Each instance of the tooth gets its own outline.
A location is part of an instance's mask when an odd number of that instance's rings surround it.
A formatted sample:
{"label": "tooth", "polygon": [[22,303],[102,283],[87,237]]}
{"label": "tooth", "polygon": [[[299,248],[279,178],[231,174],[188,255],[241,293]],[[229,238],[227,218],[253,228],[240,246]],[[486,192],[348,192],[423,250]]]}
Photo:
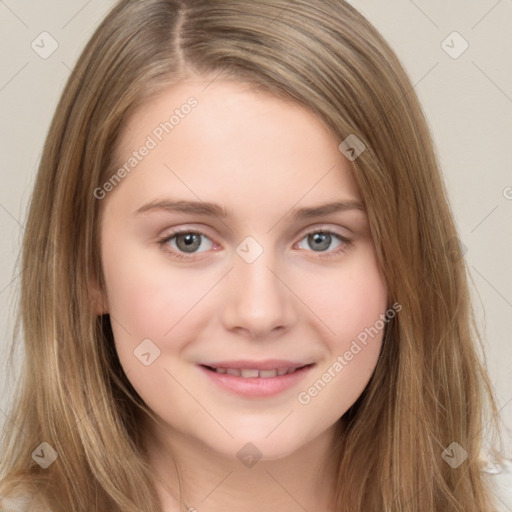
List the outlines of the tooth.
{"label": "tooth", "polygon": [[260,370],[259,375],[262,378],[272,378],[277,376],[277,370],[275,369],[271,370]]}
{"label": "tooth", "polygon": [[251,378],[256,377],[256,379],[259,375],[259,370],[257,369],[244,369],[240,370],[240,373],[243,378]]}
{"label": "tooth", "polygon": [[298,368],[281,368],[269,370],[247,369],[223,368],[214,368],[214,371],[220,374],[225,374],[247,378],[274,378],[277,376],[281,376],[295,372]]}

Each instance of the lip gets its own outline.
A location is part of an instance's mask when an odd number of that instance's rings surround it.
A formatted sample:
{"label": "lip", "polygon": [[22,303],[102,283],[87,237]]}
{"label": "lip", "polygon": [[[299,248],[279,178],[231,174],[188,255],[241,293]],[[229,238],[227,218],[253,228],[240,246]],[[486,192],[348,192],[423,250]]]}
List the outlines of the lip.
{"label": "lip", "polygon": [[[214,383],[222,389],[247,398],[263,398],[275,396],[295,386],[304,379],[313,367],[315,365],[281,360],[267,360],[265,361],[224,361],[221,363],[198,364],[198,368]],[[208,367],[220,368],[245,369],[271,370],[281,368],[298,368],[292,373],[269,378],[253,377],[245,378],[240,376],[216,373],[215,371],[208,369]]]}
{"label": "lip", "polygon": [[253,369],[264,370],[269,370],[281,368],[299,368],[308,364],[303,362],[294,361],[278,359],[270,359],[261,361],[247,360],[226,361],[218,362],[207,362],[201,363],[202,365],[217,368]]}

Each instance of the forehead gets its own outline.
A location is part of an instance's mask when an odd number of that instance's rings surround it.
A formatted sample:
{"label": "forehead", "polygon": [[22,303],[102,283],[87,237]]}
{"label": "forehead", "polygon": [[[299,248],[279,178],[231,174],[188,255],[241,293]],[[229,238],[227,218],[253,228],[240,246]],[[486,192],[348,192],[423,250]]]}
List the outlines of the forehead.
{"label": "forehead", "polygon": [[212,83],[198,80],[185,82],[164,91],[138,109],[128,120],[120,138],[116,153],[118,168],[127,163],[140,148],[146,146],[151,148],[144,157],[138,159],[126,180],[131,188],[147,196],[169,188],[189,196],[217,199],[232,200],[257,197],[262,204],[266,196],[281,197],[287,202],[308,195],[312,201],[326,199],[325,195],[332,195],[332,200],[358,198],[359,194],[349,163],[338,149],[339,140],[312,111],[303,106],[254,89],[246,84],[216,80]]}

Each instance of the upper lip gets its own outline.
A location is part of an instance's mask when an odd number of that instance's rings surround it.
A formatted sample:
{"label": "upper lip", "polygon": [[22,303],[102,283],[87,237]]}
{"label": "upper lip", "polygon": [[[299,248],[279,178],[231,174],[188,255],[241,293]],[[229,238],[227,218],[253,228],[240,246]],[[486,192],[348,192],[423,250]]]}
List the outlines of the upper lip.
{"label": "upper lip", "polygon": [[228,361],[216,362],[200,363],[204,366],[207,366],[212,368],[247,369],[272,370],[282,368],[294,369],[302,367],[312,363],[296,362],[296,361],[272,359],[273,360],[268,360],[254,361],[246,360]]}

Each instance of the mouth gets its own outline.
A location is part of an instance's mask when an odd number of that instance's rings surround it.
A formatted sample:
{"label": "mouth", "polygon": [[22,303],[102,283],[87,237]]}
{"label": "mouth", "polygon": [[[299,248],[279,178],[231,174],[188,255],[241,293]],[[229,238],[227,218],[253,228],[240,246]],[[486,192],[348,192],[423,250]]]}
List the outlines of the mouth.
{"label": "mouth", "polygon": [[309,373],[316,363],[305,364],[288,361],[275,360],[262,362],[246,361],[199,364],[198,366],[205,375],[221,390],[236,394],[245,398],[269,398],[296,387]]}
{"label": "mouth", "polygon": [[216,366],[200,365],[212,372],[240,377],[248,379],[251,378],[256,378],[265,379],[279,377],[294,373],[297,371],[312,365],[310,364],[306,365],[287,367],[281,367],[270,369],[248,368],[233,368],[221,366],[215,367]]}

